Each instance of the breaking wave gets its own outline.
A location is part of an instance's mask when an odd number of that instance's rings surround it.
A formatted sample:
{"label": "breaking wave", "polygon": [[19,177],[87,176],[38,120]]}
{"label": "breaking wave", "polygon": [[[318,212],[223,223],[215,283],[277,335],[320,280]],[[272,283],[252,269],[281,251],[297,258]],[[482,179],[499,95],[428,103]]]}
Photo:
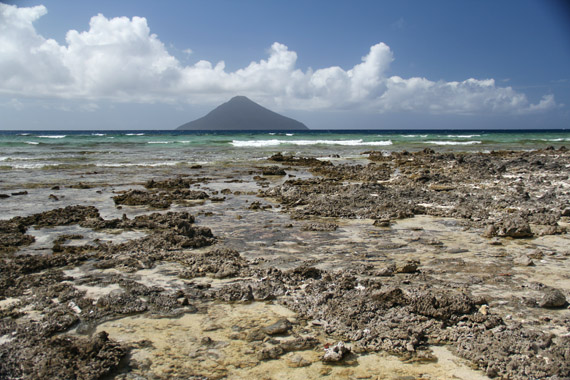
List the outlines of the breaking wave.
{"label": "breaking wave", "polygon": [[385,146],[392,145],[392,140],[366,142],[361,139],[355,140],[286,140],[272,139],[270,140],[248,140],[244,141],[240,140],[233,140],[230,144],[236,147],[270,147],[282,145],[294,145],[298,146],[319,145],[331,145],[354,146]]}
{"label": "breaking wave", "polygon": [[426,144],[441,145],[469,145],[480,144],[483,142],[476,140],[472,140],[474,141],[427,141],[423,142]]}

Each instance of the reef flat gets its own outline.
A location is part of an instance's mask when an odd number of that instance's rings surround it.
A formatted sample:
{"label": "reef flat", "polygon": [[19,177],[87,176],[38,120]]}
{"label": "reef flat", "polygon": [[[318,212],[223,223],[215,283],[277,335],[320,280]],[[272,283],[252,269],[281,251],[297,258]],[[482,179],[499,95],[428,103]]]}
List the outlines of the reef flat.
{"label": "reef flat", "polygon": [[0,204],[6,211],[0,225],[0,378],[159,379],[305,379],[325,377],[343,379],[561,379],[570,377],[570,277],[568,225],[570,221],[570,155],[564,147],[531,151],[439,152],[430,149],[414,152],[365,152],[357,159],[319,158],[278,153],[264,159],[148,170],[133,167],[128,176],[112,176],[79,170],[64,183],[29,178],[15,186],[2,182]]}

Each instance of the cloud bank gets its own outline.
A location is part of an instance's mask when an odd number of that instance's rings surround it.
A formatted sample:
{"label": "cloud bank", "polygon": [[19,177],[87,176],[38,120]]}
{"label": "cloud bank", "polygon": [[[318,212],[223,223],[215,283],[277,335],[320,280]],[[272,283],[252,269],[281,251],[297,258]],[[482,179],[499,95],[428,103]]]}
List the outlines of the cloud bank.
{"label": "cloud bank", "polygon": [[91,102],[99,101],[189,103],[216,102],[237,94],[249,96],[256,100],[282,108],[307,110],[356,109],[377,112],[412,112],[437,114],[526,113],[538,113],[557,107],[553,95],[546,95],[537,104],[531,104],[525,95],[508,87],[498,87],[493,79],[469,79],[459,82],[433,81],[420,77],[404,78],[386,75],[391,63],[394,59],[391,49],[384,43],[373,45],[359,63],[347,70],[337,66],[304,71],[296,68],[297,54],[285,45],[277,42],[270,47],[267,58],[251,62],[248,66],[232,72],[226,71],[223,60],[215,64],[201,59],[192,65],[184,65],[170,53],[156,35],[151,33],[145,17],[121,17],[109,19],[100,14],[91,18],[88,31],[67,31],[65,45],[39,35],[33,23],[48,12],[44,6],[21,8],[0,3],[0,94],[16,97],[82,99]]}

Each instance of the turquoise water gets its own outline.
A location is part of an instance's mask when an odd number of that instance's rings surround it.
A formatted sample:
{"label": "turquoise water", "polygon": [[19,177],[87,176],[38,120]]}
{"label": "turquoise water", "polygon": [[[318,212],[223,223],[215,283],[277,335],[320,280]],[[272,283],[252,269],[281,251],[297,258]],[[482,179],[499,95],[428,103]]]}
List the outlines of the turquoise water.
{"label": "turquoise water", "polygon": [[287,133],[271,132],[244,132],[210,133],[167,131],[60,131],[0,132],[0,174],[15,171],[41,171],[87,168],[108,168],[190,166],[198,164],[212,164],[263,159],[277,152],[320,157],[335,155],[342,157],[357,157],[367,150],[379,150],[387,152],[404,150],[413,151],[429,148],[439,151],[531,150],[553,146],[557,148],[566,144],[570,146],[570,131],[441,131],[416,130],[412,131],[316,131]]}

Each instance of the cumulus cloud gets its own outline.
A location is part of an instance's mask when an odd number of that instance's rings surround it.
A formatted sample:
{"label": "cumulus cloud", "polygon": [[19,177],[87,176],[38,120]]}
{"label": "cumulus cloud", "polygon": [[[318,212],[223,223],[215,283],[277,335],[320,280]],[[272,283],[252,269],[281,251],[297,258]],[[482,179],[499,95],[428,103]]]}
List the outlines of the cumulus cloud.
{"label": "cumulus cloud", "polygon": [[538,104],[531,104],[525,95],[508,87],[498,87],[493,79],[469,79],[459,82],[432,81],[427,78],[388,76],[387,72],[394,58],[391,49],[384,43],[374,44],[358,64],[347,70],[337,66],[303,71],[296,67],[297,54],[283,44],[276,42],[268,49],[268,58],[250,62],[248,66],[231,72],[227,71],[223,60],[215,64],[201,59],[192,65],[184,65],[168,52],[164,44],[150,29],[144,17],[119,17],[109,19],[100,14],[91,18],[88,31],[69,30],[63,45],[39,35],[33,23],[48,12],[44,6],[21,8],[0,3],[0,94],[16,97],[53,97],[67,99],[84,99],[94,109],[96,101],[197,103],[226,100],[230,95],[243,94],[270,105],[293,109],[361,109],[379,112],[395,112],[406,111],[441,114],[502,113],[525,113],[542,112],[557,107],[553,95],[546,95]]}

